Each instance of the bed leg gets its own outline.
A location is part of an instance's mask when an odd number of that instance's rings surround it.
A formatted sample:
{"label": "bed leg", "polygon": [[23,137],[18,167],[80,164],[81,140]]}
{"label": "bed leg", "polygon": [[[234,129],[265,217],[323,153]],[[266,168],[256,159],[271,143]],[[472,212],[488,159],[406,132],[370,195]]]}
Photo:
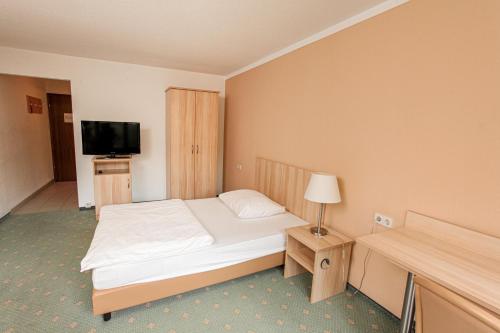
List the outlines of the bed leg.
{"label": "bed leg", "polygon": [[109,312],[110,313],[106,313],[102,315],[103,317],[103,319],[105,322],[110,320],[111,318],[111,313]]}

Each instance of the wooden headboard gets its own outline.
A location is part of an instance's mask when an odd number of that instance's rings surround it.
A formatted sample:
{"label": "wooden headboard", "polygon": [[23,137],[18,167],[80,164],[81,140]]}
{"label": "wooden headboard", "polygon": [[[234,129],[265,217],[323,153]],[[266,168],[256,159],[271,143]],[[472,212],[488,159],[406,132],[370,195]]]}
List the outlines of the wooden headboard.
{"label": "wooden headboard", "polygon": [[304,194],[312,171],[280,162],[258,157],[256,160],[255,186],[257,190],[277,202],[286,207],[289,212],[311,223],[316,223],[317,215],[319,204],[310,202],[304,199]]}

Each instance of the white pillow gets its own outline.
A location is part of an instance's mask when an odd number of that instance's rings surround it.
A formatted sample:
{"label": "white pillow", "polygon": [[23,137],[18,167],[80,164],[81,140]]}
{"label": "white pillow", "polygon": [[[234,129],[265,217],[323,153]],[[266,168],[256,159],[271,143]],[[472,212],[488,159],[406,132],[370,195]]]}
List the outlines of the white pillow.
{"label": "white pillow", "polygon": [[223,193],[218,196],[239,218],[246,219],[267,217],[286,212],[286,208],[273,201],[263,194],[253,190],[243,189],[245,190],[237,190]]}

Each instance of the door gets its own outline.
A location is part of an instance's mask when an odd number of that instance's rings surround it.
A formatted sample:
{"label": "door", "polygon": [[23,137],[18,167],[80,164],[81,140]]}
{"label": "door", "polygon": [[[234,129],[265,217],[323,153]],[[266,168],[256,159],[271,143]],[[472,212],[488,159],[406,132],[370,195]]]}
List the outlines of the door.
{"label": "door", "polygon": [[494,313],[434,282],[419,276],[415,276],[415,299],[416,333],[445,333],[449,332],[458,333],[491,333],[500,332],[500,317]]}
{"label": "door", "polygon": [[121,204],[130,203],[132,200],[131,192],[130,175],[128,174],[113,174],[112,193],[112,200],[113,204]]}
{"label": "door", "polygon": [[196,91],[196,117],[195,140],[195,198],[200,198],[213,197],[216,195],[217,183],[217,169],[218,147],[218,93]]}
{"label": "door", "polygon": [[132,200],[130,174],[126,173],[127,174],[98,175],[95,176],[94,181],[94,188],[96,208],[96,217],[99,218],[100,210],[103,206],[115,204],[121,204],[130,203]]}
{"label": "door", "polygon": [[104,206],[113,204],[113,175],[96,175],[94,178],[94,196],[96,212],[96,218],[99,219],[100,209]]}
{"label": "door", "polygon": [[195,91],[176,89],[171,89],[167,91],[168,114],[169,120],[170,138],[170,188],[171,198],[194,199],[194,157],[195,145],[194,140],[195,118]]}
{"label": "door", "polygon": [[55,94],[47,94],[52,148],[52,152],[54,175],[54,181],[76,181],[76,172],[75,151],[73,125],[71,95]]}

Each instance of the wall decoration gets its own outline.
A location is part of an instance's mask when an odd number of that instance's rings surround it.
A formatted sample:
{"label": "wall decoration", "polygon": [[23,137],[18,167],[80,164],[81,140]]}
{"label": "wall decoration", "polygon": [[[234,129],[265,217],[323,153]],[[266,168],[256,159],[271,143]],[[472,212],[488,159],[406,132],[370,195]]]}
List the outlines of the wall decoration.
{"label": "wall decoration", "polygon": [[34,97],[26,95],[27,105],[28,114],[29,113],[36,113],[41,114],[42,112],[43,107],[42,104],[42,100],[39,98]]}

